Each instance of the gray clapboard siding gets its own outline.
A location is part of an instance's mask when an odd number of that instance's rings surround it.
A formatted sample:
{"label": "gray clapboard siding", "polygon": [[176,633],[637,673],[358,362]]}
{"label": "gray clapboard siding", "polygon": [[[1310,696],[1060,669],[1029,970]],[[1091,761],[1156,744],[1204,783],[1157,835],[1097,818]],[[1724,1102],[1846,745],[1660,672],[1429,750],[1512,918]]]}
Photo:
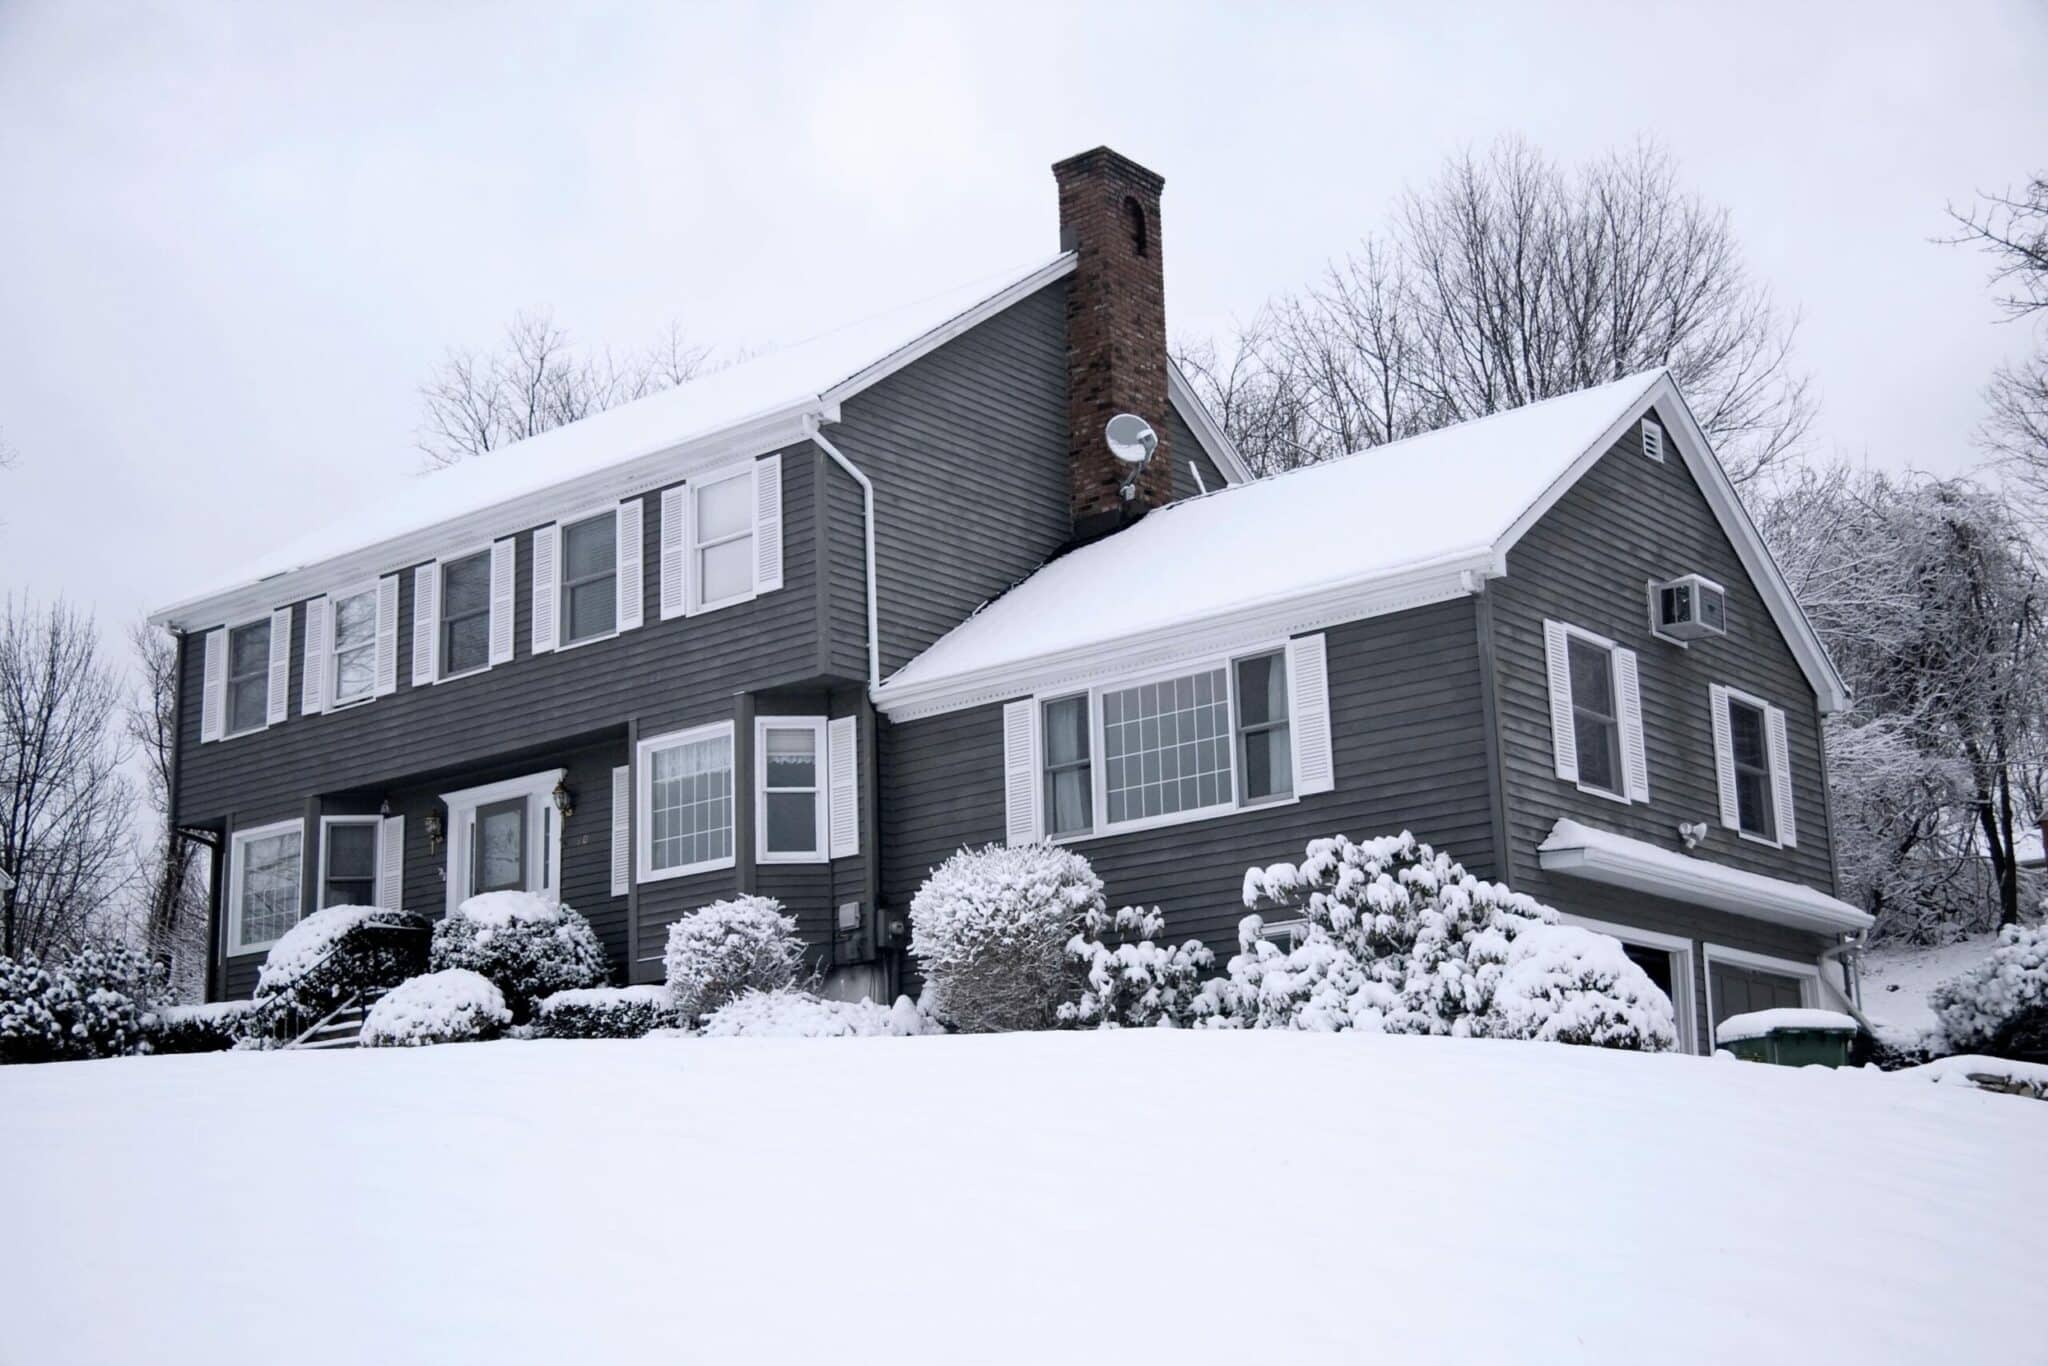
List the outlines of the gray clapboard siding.
{"label": "gray clapboard siding", "polygon": [[[1213,492],[1226,486],[1226,481],[1215,461],[1177,411],[1170,409],[1167,418],[1169,458],[1172,462],[1172,496],[1175,500],[1195,496],[1205,491]],[[1198,484],[1191,463],[1200,470],[1200,480]]]}
{"label": "gray clapboard siding", "polygon": [[[1447,851],[1480,876],[1493,876],[1489,760],[1484,737],[1476,627],[1472,601],[1459,600],[1336,627],[1327,632],[1336,789],[1293,804],[1260,808],[1184,825],[1080,841],[1073,846],[1094,864],[1112,906],[1137,903],[1162,907],[1173,938],[1200,937],[1222,957],[1236,949],[1244,871],[1250,865],[1300,859],[1309,840],[1338,833],[1361,838],[1407,830]],[[960,847],[1001,842],[1004,831],[1002,707],[994,705],[888,726],[883,734],[883,903],[904,909],[931,869]]]}

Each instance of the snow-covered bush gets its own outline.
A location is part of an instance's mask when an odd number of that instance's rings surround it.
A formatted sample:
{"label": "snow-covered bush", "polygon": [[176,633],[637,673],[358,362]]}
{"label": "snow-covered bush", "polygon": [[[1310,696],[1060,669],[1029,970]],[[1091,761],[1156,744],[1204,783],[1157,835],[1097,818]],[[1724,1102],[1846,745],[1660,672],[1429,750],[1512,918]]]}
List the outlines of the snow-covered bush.
{"label": "snow-covered bush", "polygon": [[773,991],[750,991],[720,1006],[705,1019],[701,1033],[707,1037],[806,1038],[872,1036],[906,1036],[944,1032],[906,997],[899,997],[892,1007],[885,1008],[867,999],[857,1003],[826,1000],[800,990],[789,989]]}
{"label": "snow-covered bush", "polygon": [[1483,1031],[1489,1036],[1648,1051],[1667,1051],[1676,1045],[1676,1024],[1672,1003],[1612,937],[1574,926],[1543,923],[1524,927],[1512,938]]}
{"label": "snow-covered bush", "polygon": [[446,969],[410,979],[383,996],[370,1010],[361,1029],[361,1044],[367,1047],[412,1046],[492,1039],[511,1023],[511,1014],[498,987],[479,973],[465,969]]}
{"label": "snow-covered bush", "polygon": [[664,984],[574,989],[555,993],[541,1000],[533,1018],[539,1038],[581,1039],[594,1038],[614,1039],[639,1038],[655,1029],[675,1025],[679,1019],[672,994]]}
{"label": "snow-covered bush", "polygon": [[1068,849],[1042,844],[959,851],[933,872],[911,901],[911,948],[930,987],[934,1014],[948,1028],[968,1032],[1044,1029],[1057,1023],[1059,1006],[1068,993],[1067,948],[1090,912],[1100,913],[1104,905],[1102,883],[1086,859]]}
{"label": "snow-covered bush", "polygon": [[542,999],[563,991],[604,986],[609,974],[603,947],[585,917],[566,905],[531,892],[501,891],[471,897],[434,927],[430,955],[431,970],[466,969],[480,973],[499,987],[516,1021],[526,1022]]}
{"label": "snow-covered bush", "polygon": [[2048,925],[2014,925],[2005,926],[1986,961],[1936,986],[1927,999],[1955,1051],[2021,1059],[2048,1060]]}
{"label": "snow-covered bush", "polygon": [[744,895],[705,906],[670,924],[664,958],[666,982],[684,1022],[698,1019],[750,990],[773,992],[792,987],[798,978],[805,952],[795,917],[785,914],[780,902],[766,896]]}
{"label": "snow-covered bush", "polygon": [[418,912],[340,905],[318,911],[301,920],[272,946],[261,969],[253,996],[260,1001],[282,1000],[308,1014],[322,1014],[356,995],[384,991],[426,970],[430,921]]}
{"label": "snow-covered bush", "polygon": [[0,1064],[53,1061],[65,1055],[67,1030],[61,1019],[75,1012],[75,993],[68,978],[44,965],[32,954],[17,958],[0,957]]}
{"label": "snow-covered bush", "polygon": [[229,1001],[201,1005],[159,1006],[143,1020],[143,1034],[150,1052],[156,1054],[187,1054],[222,1051],[235,1047],[256,1004],[252,1001]]}
{"label": "snow-covered bush", "polygon": [[117,1056],[145,1049],[143,1023],[162,990],[163,971],[144,954],[126,945],[92,945],[76,950],[64,962],[44,964],[31,954],[15,960],[0,956],[0,1063],[35,1062]]}
{"label": "snow-covered bush", "polygon": [[1165,933],[1164,917],[1157,908],[1124,907],[1112,914],[1101,908],[1091,908],[1082,917],[1082,930],[1067,944],[1067,957],[1081,969],[1086,985],[1078,1001],[1060,1004],[1057,1016],[1062,1023],[1103,1028],[1163,1026],[1178,1027],[1188,1023],[1205,974],[1214,966],[1214,954],[1196,939],[1175,947],[1156,942]]}

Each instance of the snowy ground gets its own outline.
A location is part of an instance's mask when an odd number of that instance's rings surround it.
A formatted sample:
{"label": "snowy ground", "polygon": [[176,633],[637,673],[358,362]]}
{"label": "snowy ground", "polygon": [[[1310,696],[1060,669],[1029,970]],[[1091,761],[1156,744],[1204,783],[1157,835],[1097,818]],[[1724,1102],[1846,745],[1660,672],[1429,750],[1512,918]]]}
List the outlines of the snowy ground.
{"label": "snowy ground", "polygon": [[1918,1033],[1934,1027],[1937,1021],[1925,998],[1935,985],[1985,961],[1997,943],[1995,932],[1937,947],[1895,946],[1875,948],[1864,955],[1861,970],[1862,1006],[1866,1015],[1875,1023],[1895,1031]]}
{"label": "snowy ground", "polygon": [[7,1189],[0,1241],[0,1361],[11,1363],[465,1363],[909,1361],[976,1363],[1441,1362],[2040,1361],[2039,1270],[2048,1260],[2048,1104],[1892,1077],[1522,1043],[1151,1031],[963,1038],[505,1043],[406,1050],[131,1059],[0,1070],[0,1167]]}

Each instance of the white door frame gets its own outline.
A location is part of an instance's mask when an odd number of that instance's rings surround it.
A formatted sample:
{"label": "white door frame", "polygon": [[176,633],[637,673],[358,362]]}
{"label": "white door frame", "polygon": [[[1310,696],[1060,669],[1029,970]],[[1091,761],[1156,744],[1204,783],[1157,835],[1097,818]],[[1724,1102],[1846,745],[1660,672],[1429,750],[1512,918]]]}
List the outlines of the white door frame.
{"label": "white door frame", "polygon": [[1672,1003],[1680,1048],[1687,1053],[1700,1053],[1697,1025],[1698,1014],[1695,1005],[1697,953],[1691,939],[1560,911],[1559,921],[1611,936],[1623,943],[1670,952],[1676,960],[1673,976],[1674,996]]}
{"label": "white door frame", "polygon": [[566,768],[558,768],[440,795],[447,809],[446,910],[451,913],[470,895],[471,853],[477,808],[519,797],[527,802],[526,876],[530,889],[559,902],[562,822],[552,800],[553,789],[566,780]]}

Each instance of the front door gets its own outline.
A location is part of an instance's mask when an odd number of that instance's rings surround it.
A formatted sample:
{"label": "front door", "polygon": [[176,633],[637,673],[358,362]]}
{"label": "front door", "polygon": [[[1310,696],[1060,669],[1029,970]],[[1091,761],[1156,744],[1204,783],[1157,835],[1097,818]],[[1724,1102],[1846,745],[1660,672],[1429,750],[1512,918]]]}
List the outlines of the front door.
{"label": "front door", "polygon": [[527,827],[528,800],[520,797],[477,807],[472,844],[471,887],[475,893],[528,890]]}

